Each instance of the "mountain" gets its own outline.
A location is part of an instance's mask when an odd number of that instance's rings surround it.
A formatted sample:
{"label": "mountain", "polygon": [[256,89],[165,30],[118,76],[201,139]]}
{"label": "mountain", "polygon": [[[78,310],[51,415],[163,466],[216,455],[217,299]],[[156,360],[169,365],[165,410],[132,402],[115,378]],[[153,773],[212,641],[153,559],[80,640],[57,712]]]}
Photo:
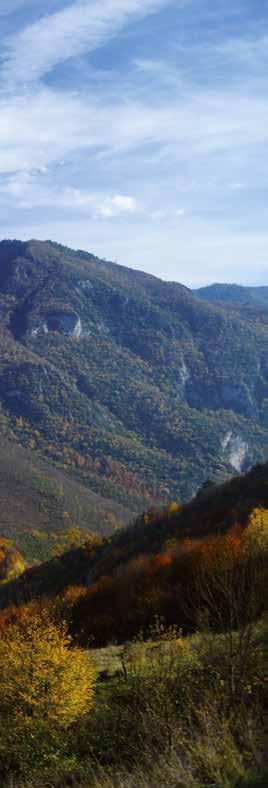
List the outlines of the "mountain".
{"label": "mountain", "polygon": [[216,283],[193,291],[193,293],[204,301],[220,305],[232,311],[237,311],[242,319],[251,320],[268,323],[268,286],[249,287],[233,284],[220,284]]}
{"label": "mountain", "polygon": [[213,303],[208,303],[180,284],[164,282],[150,275],[123,267],[81,251],[73,251],[55,243],[34,241],[3,241],[0,246],[0,429],[3,436],[29,450],[32,457],[43,457],[63,472],[102,496],[119,502],[131,511],[141,511],[156,503],[190,498],[208,477],[218,480],[266,459],[268,443],[268,327],[265,320],[255,320]]}
{"label": "mountain", "polygon": [[260,286],[258,287],[244,286],[233,284],[216,283],[211,285],[194,290],[193,293],[203,299],[210,302],[236,304],[247,306],[251,305],[256,307],[268,309],[268,286]]}

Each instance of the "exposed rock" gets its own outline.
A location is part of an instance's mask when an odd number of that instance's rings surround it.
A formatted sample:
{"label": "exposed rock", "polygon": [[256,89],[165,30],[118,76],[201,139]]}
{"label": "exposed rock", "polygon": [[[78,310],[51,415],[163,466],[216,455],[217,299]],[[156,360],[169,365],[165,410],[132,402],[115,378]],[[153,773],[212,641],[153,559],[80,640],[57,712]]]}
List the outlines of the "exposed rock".
{"label": "exposed rock", "polygon": [[45,333],[55,331],[71,337],[78,338],[81,336],[82,330],[81,320],[78,314],[69,312],[50,312],[47,316],[43,324],[43,329]]}
{"label": "exposed rock", "polygon": [[91,281],[91,280],[86,279],[88,280],[79,280],[77,283],[76,289],[79,294],[81,290],[85,292],[86,293],[92,290],[93,289],[93,285]]}
{"label": "exposed rock", "polygon": [[247,456],[248,446],[241,436],[233,434],[230,430],[221,441],[222,448],[227,452],[229,461],[231,466],[236,470],[240,472],[243,470],[244,464]]}
{"label": "exposed rock", "polygon": [[185,385],[190,378],[190,373],[186,366],[184,359],[183,357],[182,360],[182,364],[180,372],[181,380],[184,387]]}
{"label": "exposed rock", "polygon": [[232,431],[229,431],[223,439],[222,438],[221,445],[223,449],[226,449],[229,443],[232,436]]}

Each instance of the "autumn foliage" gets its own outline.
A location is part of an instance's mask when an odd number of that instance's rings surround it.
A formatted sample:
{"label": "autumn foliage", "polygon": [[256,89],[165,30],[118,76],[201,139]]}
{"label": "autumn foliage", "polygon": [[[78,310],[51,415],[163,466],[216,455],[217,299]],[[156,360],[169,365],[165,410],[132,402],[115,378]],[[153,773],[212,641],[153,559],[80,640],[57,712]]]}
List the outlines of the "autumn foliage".
{"label": "autumn foliage", "polygon": [[22,557],[18,551],[14,548],[9,540],[2,537],[0,539],[0,583],[4,583],[9,581],[18,576],[23,572],[24,568],[24,562]]}
{"label": "autumn foliage", "polygon": [[[86,590],[82,590],[76,594],[72,612],[74,631],[84,646],[92,636],[97,644],[102,645],[115,635],[120,641],[130,637],[150,625],[155,616],[163,617],[168,624],[177,624],[189,631],[196,629],[198,616],[203,609],[207,609],[211,625],[217,629],[228,626],[231,615],[233,627],[239,626],[240,620],[261,614],[264,603],[264,587],[267,582],[268,510],[254,509],[245,528],[236,524],[227,534],[211,536],[203,539],[187,539],[174,541],[172,547],[154,555],[141,555],[124,565],[119,565],[112,574],[102,576]],[[236,599],[236,611],[230,612],[232,601]]]}
{"label": "autumn foliage", "polygon": [[47,614],[30,616],[22,616],[21,621],[7,628],[5,635],[0,642],[0,714],[2,721],[13,719],[13,723],[36,719],[63,726],[70,725],[74,720],[87,712],[92,705],[94,692],[94,674],[87,655],[80,648],[71,648],[71,638],[67,633],[65,624],[56,625]]}

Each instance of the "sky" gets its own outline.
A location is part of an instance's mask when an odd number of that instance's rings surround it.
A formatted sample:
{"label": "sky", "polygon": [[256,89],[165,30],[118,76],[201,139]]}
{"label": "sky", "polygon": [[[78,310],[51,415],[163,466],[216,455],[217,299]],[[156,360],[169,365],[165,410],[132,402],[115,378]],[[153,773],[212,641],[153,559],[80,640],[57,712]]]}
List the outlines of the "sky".
{"label": "sky", "polygon": [[268,0],[81,0],[0,0],[0,238],[49,239],[94,253],[102,257],[194,288],[212,282],[232,282],[255,285],[268,284]]}

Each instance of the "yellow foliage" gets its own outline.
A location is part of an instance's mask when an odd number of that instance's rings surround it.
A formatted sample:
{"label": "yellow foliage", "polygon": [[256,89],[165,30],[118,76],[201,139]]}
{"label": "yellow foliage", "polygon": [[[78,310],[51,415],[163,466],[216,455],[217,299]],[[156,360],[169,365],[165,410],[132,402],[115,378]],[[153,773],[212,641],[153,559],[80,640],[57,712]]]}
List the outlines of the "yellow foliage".
{"label": "yellow foliage", "polygon": [[65,625],[57,626],[50,618],[36,615],[9,628],[4,638],[0,643],[0,716],[3,720],[12,717],[15,723],[33,719],[52,722],[62,726],[68,726],[77,718],[85,714],[92,707],[94,691],[94,672],[90,664],[88,656],[81,648],[71,648],[71,638],[67,633]]}
{"label": "yellow foliage", "polygon": [[245,546],[252,550],[263,550],[268,549],[268,510],[264,508],[260,507],[254,509],[249,518],[248,525],[244,533],[244,542]]}
{"label": "yellow foliage", "polygon": [[181,505],[177,502],[172,502],[168,505],[167,510],[167,512],[168,516],[172,516],[177,513],[181,510]]}
{"label": "yellow foliage", "polygon": [[12,546],[10,540],[0,538],[0,584],[10,581],[19,576],[23,572],[25,567],[23,559],[19,552],[14,548]]}
{"label": "yellow foliage", "polygon": [[37,539],[44,540],[47,538],[47,534],[46,533],[41,531],[37,529],[33,529],[31,532],[31,536]]}

